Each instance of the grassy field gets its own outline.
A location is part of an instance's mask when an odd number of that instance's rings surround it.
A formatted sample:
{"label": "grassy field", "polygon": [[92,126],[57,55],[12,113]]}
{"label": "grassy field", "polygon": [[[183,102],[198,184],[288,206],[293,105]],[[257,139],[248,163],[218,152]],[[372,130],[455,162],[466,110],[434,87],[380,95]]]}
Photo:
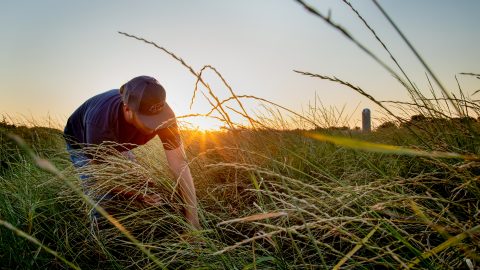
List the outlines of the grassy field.
{"label": "grassy field", "polygon": [[[91,147],[88,151],[101,151],[105,162],[89,166],[81,173],[94,176],[92,192],[102,194],[117,186],[127,187],[140,194],[159,194],[164,203],[155,207],[116,198],[104,207],[108,212],[97,227],[91,225],[88,212],[93,202],[83,194],[78,176],[70,162],[60,130],[39,126],[27,127],[4,120],[0,124],[0,269],[58,268],[109,269],[137,268],[142,269],[378,269],[475,269],[480,263],[480,105],[460,90],[456,95],[446,89],[425,63],[425,68],[434,85],[427,96],[411,82],[392,55],[396,68],[390,68],[329,18],[298,0],[312,13],[337,29],[373,58],[403,85],[412,98],[410,102],[380,102],[361,88],[340,79],[302,71],[296,72],[317,79],[328,80],[350,88],[378,105],[389,120],[370,133],[318,124],[317,120],[330,113],[315,110],[311,115],[301,115],[264,99],[252,96],[237,96],[215,67],[207,66],[197,71],[176,55],[152,42],[124,33],[120,33],[155,46],[176,59],[198,79],[194,94],[200,91],[212,101],[212,111],[201,116],[214,117],[225,123],[225,131],[182,130],[182,134],[200,205],[201,231],[191,231],[183,218],[181,201],[175,192],[176,186],[164,159],[162,145],[156,140],[136,149],[137,162],[133,162],[105,146]],[[221,78],[232,96],[220,101],[202,76],[204,70],[212,70]],[[248,115],[242,104],[244,99],[256,100],[271,108],[272,117]],[[276,111],[281,109],[302,124],[293,129],[289,118]],[[241,115],[245,120],[242,125],[232,122],[232,114]],[[477,74],[466,73],[462,75],[480,78]]]}
{"label": "grassy field", "polygon": [[[135,150],[139,162],[134,163],[118,155],[110,155],[107,163],[90,166],[87,173],[96,175],[96,190],[102,192],[118,185],[135,186],[139,193],[147,192],[160,194],[165,200],[165,205],[150,207],[133,202],[117,200],[110,209],[115,217],[139,243],[135,243],[116,227],[106,225],[99,231],[91,228],[86,201],[67,184],[78,186],[78,179],[69,161],[60,131],[41,127],[27,128],[2,124],[1,131],[0,217],[3,223],[0,232],[0,265],[4,268],[64,268],[66,261],[79,268],[185,268],[244,269],[331,268],[339,264],[344,268],[401,267],[450,268],[467,268],[467,262],[478,263],[480,194],[479,186],[480,164],[469,155],[478,155],[478,134],[480,126],[476,121],[441,121],[442,125],[425,118],[422,123],[408,122],[409,127],[387,127],[368,134],[323,130],[322,134],[337,138],[347,138],[386,144],[404,145],[417,150],[426,149],[427,156],[412,156],[378,152],[373,144],[370,151],[361,151],[310,138],[302,131],[261,130],[236,132],[209,132],[185,131],[183,135],[200,202],[203,231],[192,233],[182,218],[180,200],[174,196],[174,183],[163,160],[161,143],[155,141]],[[60,175],[44,170],[6,134],[16,134],[24,138],[35,154],[50,161],[59,169]],[[467,158],[437,158],[431,150],[461,153]],[[145,186],[147,180],[156,182],[159,186],[154,189]],[[421,145],[424,141],[430,142],[430,150]],[[46,247],[56,252],[56,256],[47,252]],[[147,255],[139,248],[138,244],[147,250]]]}

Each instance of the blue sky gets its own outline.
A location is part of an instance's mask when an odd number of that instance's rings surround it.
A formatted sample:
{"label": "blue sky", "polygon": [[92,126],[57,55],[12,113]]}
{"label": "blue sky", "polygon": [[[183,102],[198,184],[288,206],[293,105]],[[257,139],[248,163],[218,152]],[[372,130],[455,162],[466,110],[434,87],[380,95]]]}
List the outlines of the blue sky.
{"label": "blue sky", "polygon": [[[360,86],[379,100],[408,100],[406,91],[384,70],[338,32],[307,12],[296,1],[265,0],[223,1],[217,0],[195,1],[72,1],[47,0],[43,1],[2,1],[0,12],[0,114],[32,116],[41,120],[49,115],[61,123],[86,99],[101,92],[116,88],[136,75],[150,75],[156,77],[166,88],[168,101],[178,115],[209,111],[207,103],[199,99],[192,109],[188,107],[196,79],[183,67],[169,56],[153,47],[120,35],[116,31],[122,31],[143,37],[164,46],[185,60],[196,70],[207,64],[216,66],[238,94],[248,94],[262,97],[297,111],[305,111],[316,95],[322,104],[351,112],[358,106],[358,110],[350,121],[351,125],[358,125],[362,108],[370,106],[378,118],[376,108],[367,100],[345,87],[296,74],[292,70],[297,69],[325,75],[336,76]],[[478,33],[480,0],[395,1],[379,1],[451,92],[458,89],[454,76],[460,72],[480,73],[479,37]],[[425,71],[371,1],[351,1],[382,38],[419,87],[428,92],[428,83],[425,77]],[[393,67],[386,54],[347,6],[341,1],[309,1],[321,12],[327,13],[330,9],[334,21],[341,25]],[[460,83],[467,94],[479,89],[478,78],[459,76]],[[210,72],[206,78],[220,97],[228,97],[228,92]],[[250,110],[259,110],[258,102],[246,102]],[[205,119],[201,125],[211,126]]]}

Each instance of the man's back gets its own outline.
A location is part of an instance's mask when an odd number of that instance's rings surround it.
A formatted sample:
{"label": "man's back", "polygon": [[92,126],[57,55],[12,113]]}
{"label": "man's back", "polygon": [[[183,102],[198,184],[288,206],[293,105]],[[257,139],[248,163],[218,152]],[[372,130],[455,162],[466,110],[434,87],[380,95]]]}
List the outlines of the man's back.
{"label": "man's back", "polygon": [[73,148],[80,148],[80,145],[87,144],[92,144],[96,145],[106,141],[118,143],[123,145],[115,147],[122,152],[127,149],[131,149],[139,145],[143,145],[151,139],[158,133],[163,142],[167,141],[175,146],[178,146],[176,142],[179,141],[177,127],[174,125],[165,130],[160,130],[159,132],[150,134],[143,134],[132,125],[126,122],[123,116],[122,107],[123,105],[121,96],[118,89],[113,89],[95,96],[87,100],[71,115],[67,122],[64,132],[66,138]]}

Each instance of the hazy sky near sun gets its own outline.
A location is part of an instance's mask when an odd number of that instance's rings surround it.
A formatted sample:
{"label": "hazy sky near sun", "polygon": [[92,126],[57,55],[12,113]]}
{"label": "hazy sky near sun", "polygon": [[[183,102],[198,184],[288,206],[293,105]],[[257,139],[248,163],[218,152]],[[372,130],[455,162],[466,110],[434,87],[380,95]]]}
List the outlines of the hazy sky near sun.
{"label": "hazy sky near sun", "polygon": [[[117,30],[146,38],[170,50],[182,58],[197,71],[206,64],[216,66],[238,95],[247,94],[262,97],[297,111],[304,111],[316,100],[325,106],[346,107],[346,112],[359,108],[353,119],[359,119],[362,107],[372,107],[370,102],[351,90],[333,83],[293,73],[294,69],[338,77],[361,87],[379,100],[408,100],[406,92],[393,77],[338,32],[291,0],[250,0],[234,1],[216,0],[194,1],[129,1],[125,0],[105,1],[62,1],[58,0],[20,1],[0,1],[0,114],[33,116],[40,119],[49,115],[63,122],[85,100],[94,95],[120,86],[134,76],[149,75],[156,77],[167,90],[167,100],[177,115],[208,112],[209,107],[200,95],[191,111],[189,105],[196,78],[173,58],[150,45],[119,35]],[[455,75],[461,72],[480,73],[480,54],[479,50],[480,0],[444,0],[404,1],[384,0],[379,1],[450,91],[458,91]],[[422,67],[371,1],[351,0],[353,4],[371,25],[420,88],[428,92],[428,82]],[[341,25],[390,65],[394,66],[386,53],[350,9],[340,1],[317,0],[308,2],[326,15],[330,10],[332,20]],[[470,94],[479,89],[479,80],[473,77],[459,76],[459,81],[465,93]],[[228,97],[228,91],[210,71],[205,77],[220,97]],[[246,102],[250,110],[259,110],[258,102]]]}

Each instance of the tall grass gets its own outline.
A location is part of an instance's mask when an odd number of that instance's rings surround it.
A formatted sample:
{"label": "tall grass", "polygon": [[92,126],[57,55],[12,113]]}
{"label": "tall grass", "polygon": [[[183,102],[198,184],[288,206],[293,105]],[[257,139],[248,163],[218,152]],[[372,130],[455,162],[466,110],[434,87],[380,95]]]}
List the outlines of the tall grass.
{"label": "tall grass", "polygon": [[[131,161],[107,145],[85,148],[96,153],[104,162],[85,167],[80,173],[91,175],[90,197],[99,197],[118,185],[140,196],[147,194],[162,197],[163,203],[153,206],[122,198],[99,201],[105,218],[95,225],[88,217],[93,203],[81,193],[77,173],[70,164],[60,132],[54,129],[15,127],[4,122],[0,127],[1,160],[0,183],[0,266],[7,268],[61,268],[65,266],[84,268],[122,268],[283,269],[421,268],[440,269],[476,267],[479,263],[480,164],[478,160],[480,123],[473,116],[479,117],[478,102],[462,93],[454,95],[441,88],[437,96],[432,85],[431,99],[417,89],[391,54],[402,75],[395,75],[410,94],[412,101],[395,103],[376,100],[363,89],[341,79],[303,71],[304,75],[334,81],[347,86],[384,108],[391,123],[369,134],[328,128],[342,122],[337,119],[321,119],[333,115],[320,106],[313,106],[307,115],[300,114],[260,97],[236,95],[226,79],[213,66],[205,66],[197,71],[169,50],[143,38],[120,33],[152,45],[173,57],[198,79],[191,102],[202,94],[212,105],[212,111],[183,117],[213,117],[222,121],[227,128],[223,131],[202,132],[185,129],[182,134],[199,199],[202,230],[193,232],[183,218],[181,201],[177,195],[175,182],[167,168],[161,143],[154,141],[134,150],[138,161]],[[217,74],[231,95],[230,99],[220,100],[202,76],[208,70]],[[303,2],[298,1],[311,12],[336,28],[370,55],[369,51],[342,27]],[[257,100],[267,108],[265,115],[253,115],[243,105],[243,99]],[[31,146],[23,149],[6,134],[18,134]],[[377,40],[381,39],[348,1],[343,1],[371,30]],[[402,105],[405,115],[396,115],[391,108]],[[233,115],[242,116],[246,121],[235,124]],[[388,72],[395,73],[394,69],[381,62]],[[292,130],[292,118],[300,125]]]}

